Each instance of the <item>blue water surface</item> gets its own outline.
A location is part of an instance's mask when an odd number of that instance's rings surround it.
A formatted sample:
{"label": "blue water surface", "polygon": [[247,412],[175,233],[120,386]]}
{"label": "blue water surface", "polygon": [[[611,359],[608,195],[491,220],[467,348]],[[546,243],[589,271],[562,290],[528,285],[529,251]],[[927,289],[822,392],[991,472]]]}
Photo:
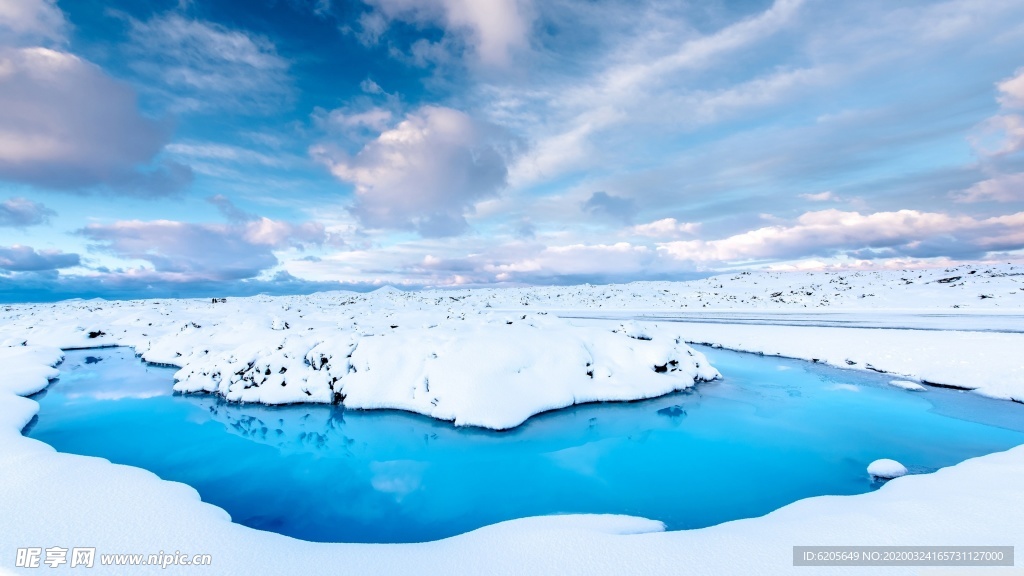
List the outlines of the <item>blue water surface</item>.
{"label": "blue water surface", "polygon": [[1024,406],[945,388],[913,393],[887,385],[889,377],[835,369],[799,361],[702,348],[725,378],[688,391],[642,402],[581,405],[544,414],[507,433],[463,428],[421,416],[397,411],[358,411],[319,405],[272,407],[226,403],[212,396],[171,394],[173,370],[144,364],[127,347],[67,352],[59,380],[34,397],[41,405],[39,416],[24,432],[65,452],[97,456],[146,469],[196,488],[204,500],[224,508],[241,524],[308,540],[342,542],[416,542],[447,537],[507,519],[557,513],[620,513],[662,520],[669,529],[696,528],[765,513],[809,496],[857,494],[879,487],[864,471],[875,458],[894,458],[918,474],[1024,443]]}

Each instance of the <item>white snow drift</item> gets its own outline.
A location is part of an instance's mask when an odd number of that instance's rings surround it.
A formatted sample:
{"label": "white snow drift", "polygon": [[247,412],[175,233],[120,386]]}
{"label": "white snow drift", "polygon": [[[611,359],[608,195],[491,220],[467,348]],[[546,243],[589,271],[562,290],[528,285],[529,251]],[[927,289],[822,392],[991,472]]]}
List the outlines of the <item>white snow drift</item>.
{"label": "white snow drift", "polygon": [[908,472],[907,468],[899,462],[891,459],[879,459],[870,463],[867,469],[868,474],[876,478],[888,480],[906,475]]}

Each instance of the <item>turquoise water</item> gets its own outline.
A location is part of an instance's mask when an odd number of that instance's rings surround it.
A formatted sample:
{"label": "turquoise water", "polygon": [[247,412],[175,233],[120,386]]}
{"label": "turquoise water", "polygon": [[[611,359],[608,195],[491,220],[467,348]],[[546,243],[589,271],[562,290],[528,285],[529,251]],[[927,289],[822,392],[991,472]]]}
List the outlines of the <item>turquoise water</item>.
{"label": "turquoise water", "polygon": [[210,396],[172,395],[172,369],[144,365],[126,348],[68,351],[59,379],[36,397],[41,406],[38,418],[24,432],[65,452],[105,457],[115,462],[141,467],[196,488],[204,500],[226,509],[237,523],[309,540],[357,542],[408,542],[438,539],[511,518],[558,513],[621,513],[661,520],[671,529],[695,528],[763,514],[796,500],[814,495],[862,493],[877,488],[864,470],[874,458],[893,458],[922,473],[1024,443],[1024,406],[941,388],[918,394],[887,386],[887,377],[828,368],[804,362],[701,348],[726,377],[690,391],[643,402],[583,405],[539,415],[513,431],[499,433],[453,426],[421,416],[395,411],[352,411],[329,406],[272,407],[228,404]]}

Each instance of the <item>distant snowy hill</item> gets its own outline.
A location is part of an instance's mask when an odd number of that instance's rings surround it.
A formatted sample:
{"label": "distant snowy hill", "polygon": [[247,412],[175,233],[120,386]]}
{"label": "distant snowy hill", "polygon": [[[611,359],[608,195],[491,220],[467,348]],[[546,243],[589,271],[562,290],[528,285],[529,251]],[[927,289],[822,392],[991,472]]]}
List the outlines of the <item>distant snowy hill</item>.
{"label": "distant snowy hill", "polygon": [[497,307],[538,306],[548,309],[611,309],[690,310],[695,309],[896,309],[1024,309],[1024,266],[1006,265],[993,266],[967,265],[944,269],[904,270],[861,272],[745,272],[719,275],[700,280],[684,282],[638,282],[618,285],[429,291],[418,293],[421,297],[450,296],[486,301]]}

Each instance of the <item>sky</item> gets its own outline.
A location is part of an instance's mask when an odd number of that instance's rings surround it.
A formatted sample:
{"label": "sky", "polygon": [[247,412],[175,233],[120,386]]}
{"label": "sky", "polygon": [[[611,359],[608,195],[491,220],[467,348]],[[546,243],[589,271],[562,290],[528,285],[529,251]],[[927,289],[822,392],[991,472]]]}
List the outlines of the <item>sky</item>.
{"label": "sky", "polygon": [[908,1],[744,0],[0,0],[0,302],[88,298],[196,297],[304,293],[318,290],[566,284],[688,279],[731,270],[881,269],[1024,261],[1024,3],[999,0]]}

